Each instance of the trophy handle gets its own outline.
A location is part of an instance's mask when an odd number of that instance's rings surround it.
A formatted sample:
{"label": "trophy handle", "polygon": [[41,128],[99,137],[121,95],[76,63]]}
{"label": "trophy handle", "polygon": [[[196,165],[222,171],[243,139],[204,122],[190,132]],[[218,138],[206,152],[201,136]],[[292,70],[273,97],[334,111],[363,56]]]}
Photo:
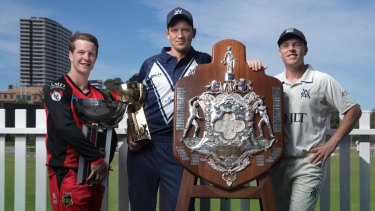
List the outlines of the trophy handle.
{"label": "trophy handle", "polygon": [[139,97],[138,103],[142,104],[142,105],[146,103],[147,99],[147,85],[140,83],[138,83],[139,87],[140,96]]}
{"label": "trophy handle", "polygon": [[106,134],[105,151],[105,157],[104,159],[108,166],[106,170],[106,175],[102,182],[102,185],[106,187],[108,186],[108,181],[110,160],[111,149],[112,137],[112,132],[113,128],[111,126],[107,126],[106,129]]}
{"label": "trophy handle", "polygon": [[[84,159],[83,156],[80,155],[79,158],[79,163],[77,175],[77,184],[82,184],[84,179],[84,175],[85,165],[86,164]],[[84,125],[83,123],[82,130],[83,135],[87,138],[88,127],[85,123]]]}
{"label": "trophy handle", "polygon": [[[80,184],[85,183],[89,186],[93,185],[92,184],[92,181],[87,181],[87,177],[88,177],[91,171],[90,168],[91,168],[90,163],[91,162],[87,161],[80,155],[79,159],[79,163],[77,177],[77,184]],[[96,146],[97,146],[97,140],[98,124],[96,123],[92,123],[91,125],[91,129],[90,142]],[[82,128],[82,133],[87,137],[88,130],[88,126],[84,124]]]}

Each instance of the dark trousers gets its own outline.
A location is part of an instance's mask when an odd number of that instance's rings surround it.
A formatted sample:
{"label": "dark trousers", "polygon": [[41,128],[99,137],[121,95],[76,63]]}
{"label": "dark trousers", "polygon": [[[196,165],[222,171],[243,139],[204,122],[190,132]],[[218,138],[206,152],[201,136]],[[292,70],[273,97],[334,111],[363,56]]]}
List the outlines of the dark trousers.
{"label": "dark trousers", "polygon": [[[166,198],[166,211],[175,211],[176,204],[178,197],[182,175],[184,168],[177,162],[172,153],[172,141],[171,136],[167,138],[158,140],[153,139],[151,144],[145,147],[140,152],[134,152],[129,150],[127,161],[129,185],[129,194],[131,209],[133,211],[156,211],[156,203],[159,184],[165,190]],[[194,200],[192,200],[189,210],[194,210]]]}

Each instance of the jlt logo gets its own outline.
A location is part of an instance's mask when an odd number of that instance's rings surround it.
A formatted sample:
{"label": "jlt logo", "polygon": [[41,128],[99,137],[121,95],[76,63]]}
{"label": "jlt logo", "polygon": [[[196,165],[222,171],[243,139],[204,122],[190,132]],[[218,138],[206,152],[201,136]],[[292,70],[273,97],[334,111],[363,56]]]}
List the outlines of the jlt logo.
{"label": "jlt logo", "polygon": [[304,117],[307,116],[307,113],[290,113],[288,114],[284,114],[284,119],[287,125],[291,125],[293,123],[303,123],[304,121]]}

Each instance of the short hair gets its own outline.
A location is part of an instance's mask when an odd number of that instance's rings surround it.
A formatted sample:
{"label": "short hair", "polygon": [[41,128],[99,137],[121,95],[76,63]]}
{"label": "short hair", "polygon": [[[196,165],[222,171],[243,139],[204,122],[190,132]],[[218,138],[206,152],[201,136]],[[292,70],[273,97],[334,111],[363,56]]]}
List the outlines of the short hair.
{"label": "short hair", "polygon": [[96,37],[90,34],[86,33],[81,33],[78,31],[77,30],[70,38],[69,47],[69,51],[74,52],[75,48],[75,41],[80,40],[84,40],[90,42],[92,42],[96,47],[96,55],[98,55],[98,52],[99,44]]}

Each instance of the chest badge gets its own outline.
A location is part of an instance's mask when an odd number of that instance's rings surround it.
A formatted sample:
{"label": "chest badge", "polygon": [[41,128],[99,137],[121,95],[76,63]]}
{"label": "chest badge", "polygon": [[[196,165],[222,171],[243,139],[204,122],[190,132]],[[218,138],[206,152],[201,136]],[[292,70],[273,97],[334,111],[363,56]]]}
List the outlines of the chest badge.
{"label": "chest badge", "polygon": [[301,98],[310,98],[310,89],[303,89],[303,91],[301,93]]}
{"label": "chest badge", "polygon": [[50,92],[51,99],[54,101],[60,101],[63,95],[63,93],[60,89],[59,91],[55,90],[52,92]]}

